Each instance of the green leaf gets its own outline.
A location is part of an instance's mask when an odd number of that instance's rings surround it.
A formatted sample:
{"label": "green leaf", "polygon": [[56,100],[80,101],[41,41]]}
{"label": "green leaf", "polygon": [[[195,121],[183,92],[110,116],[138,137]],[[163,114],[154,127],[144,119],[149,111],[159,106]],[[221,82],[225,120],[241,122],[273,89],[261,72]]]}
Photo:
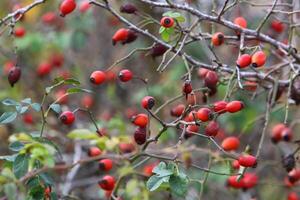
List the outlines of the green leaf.
{"label": "green leaf", "polygon": [[79,92],[93,93],[91,90],[89,90],[81,88],[69,88],[67,91],[68,94],[81,93]]}
{"label": "green leaf", "polygon": [[21,104],[19,103],[14,100],[10,99],[6,99],[2,101],[2,105],[3,104],[7,106],[16,106]]}
{"label": "green leaf", "polygon": [[35,103],[31,104],[31,107],[37,112],[39,112],[41,109],[41,105],[38,103]]}
{"label": "green leaf", "polygon": [[62,112],[61,106],[58,104],[51,104],[50,107],[52,110],[58,114]]}
{"label": "green leaf", "polygon": [[10,155],[0,156],[0,160],[5,160],[10,162],[14,162],[14,161],[18,154],[12,154],[14,155]]}
{"label": "green leaf", "polygon": [[177,12],[172,12],[170,15],[170,17],[175,18],[181,17],[182,16],[181,13]]}
{"label": "green leaf", "polygon": [[149,191],[153,191],[157,189],[161,186],[162,183],[167,182],[169,181],[169,177],[162,177],[164,178],[154,175],[150,177],[147,182],[147,188]]}
{"label": "green leaf", "polygon": [[9,123],[13,121],[14,121],[17,116],[17,112],[7,112],[3,113],[0,117],[0,123],[4,124]]}
{"label": "green leaf", "polygon": [[186,175],[182,173],[181,172],[178,176],[172,175],[170,178],[169,183],[172,193],[176,195],[177,196],[183,197],[186,194],[188,185],[188,179]]}
{"label": "green leaf", "polygon": [[67,138],[68,137],[72,139],[88,139],[86,140],[96,139],[100,137],[94,132],[89,131],[91,130],[85,129],[76,129],[67,134]]}
{"label": "green leaf", "polygon": [[13,183],[7,183],[9,184],[5,184],[4,187],[4,192],[8,200],[16,200],[17,198],[17,188],[15,184]]}
{"label": "green leaf", "polygon": [[35,177],[29,179],[26,183],[26,184],[29,188],[29,189],[39,186],[41,184],[40,181],[39,176],[35,176]]}
{"label": "green leaf", "polygon": [[51,187],[54,183],[53,180],[48,173],[41,173],[40,176],[45,184],[47,185],[51,185]]}
{"label": "green leaf", "polygon": [[29,190],[29,195],[35,200],[43,200],[44,198],[44,188],[40,185],[36,186],[38,187],[31,188],[30,192]]}
{"label": "green leaf", "polygon": [[19,154],[15,159],[15,160],[13,164],[13,171],[16,177],[19,178],[20,178],[26,174],[28,170],[29,158],[29,156],[25,154]]}
{"label": "green leaf", "polygon": [[71,78],[67,79],[63,82],[66,84],[79,85],[80,85],[80,82],[78,80]]}
{"label": "green leaf", "polygon": [[152,172],[158,175],[158,177],[162,177],[169,176],[173,174],[173,170],[167,169],[167,167],[166,163],[162,162],[160,162],[153,170]]}
{"label": "green leaf", "polygon": [[55,144],[55,143],[48,139],[44,137],[39,137],[39,134],[37,137],[33,137],[34,140],[41,143],[47,144],[53,147],[54,147],[54,149],[58,152],[60,156],[62,156],[61,153],[60,149],[59,149],[58,145]]}
{"label": "green leaf", "polygon": [[163,12],[163,16],[165,16],[172,17],[173,11],[168,11],[164,13]]}
{"label": "green leaf", "polygon": [[185,17],[181,16],[177,17],[176,16],[176,20],[179,22],[185,22]]}
{"label": "green leaf", "polygon": [[14,142],[9,145],[9,149],[13,151],[17,152],[23,149],[24,148],[24,144],[19,141],[16,141]]}
{"label": "green leaf", "polygon": [[21,101],[22,103],[31,104],[31,98],[28,98],[24,99]]}
{"label": "green leaf", "polygon": [[166,42],[169,42],[170,38],[170,34],[166,31],[162,32],[161,35],[162,39]]}
{"label": "green leaf", "polygon": [[161,26],[159,30],[159,34],[161,34],[167,29],[165,27]]}
{"label": "green leaf", "polygon": [[65,82],[63,81],[65,80],[63,76],[58,76],[60,77],[56,77],[54,80],[54,84],[57,84],[61,82]]}

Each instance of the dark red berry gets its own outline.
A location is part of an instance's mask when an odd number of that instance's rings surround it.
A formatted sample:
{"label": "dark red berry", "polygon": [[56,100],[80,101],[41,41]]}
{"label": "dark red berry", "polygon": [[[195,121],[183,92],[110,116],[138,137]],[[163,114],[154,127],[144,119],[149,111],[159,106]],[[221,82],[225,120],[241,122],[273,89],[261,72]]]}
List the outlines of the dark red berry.
{"label": "dark red berry", "polygon": [[243,109],[244,106],[242,102],[240,101],[233,101],[229,102],[226,106],[226,111],[232,113],[234,113],[240,111],[242,109]]}
{"label": "dark red berry", "polygon": [[219,79],[218,80],[218,76],[216,72],[212,71],[208,71],[205,76],[204,81],[205,86],[209,88],[215,88],[217,84]]}
{"label": "dark red berry", "polygon": [[113,161],[110,159],[103,159],[98,162],[99,168],[101,171],[110,171],[112,169],[113,165]]}
{"label": "dark red berry", "polygon": [[98,183],[100,187],[104,190],[109,191],[113,190],[115,185],[115,181],[114,177],[110,176],[111,175],[107,175],[103,177]]}
{"label": "dark red berry", "polygon": [[281,21],[277,20],[273,20],[271,23],[271,27],[275,32],[279,33],[283,32],[284,28],[284,25]]}
{"label": "dark red berry", "polygon": [[59,118],[60,118],[61,122],[64,124],[68,125],[72,124],[75,120],[75,116],[73,112],[69,111],[66,111],[62,113]]}
{"label": "dark red berry", "polygon": [[126,69],[120,71],[118,76],[121,81],[123,82],[127,82],[131,80],[133,76],[132,72],[130,70]]}
{"label": "dark red berry", "polygon": [[92,157],[98,156],[102,154],[102,151],[97,147],[91,147],[90,149],[89,147],[88,154],[91,158]]}
{"label": "dark red berry", "polygon": [[138,36],[137,36],[136,32],[132,30],[128,30],[128,34],[126,39],[123,41],[122,42],[123,45],[129,43],[130,43],[136,40]]}
{"label": "dark red berry", "polygon": [[96,84],[94,85],[99,85],[103,83],[106,79],[106,73],[102,71],[98,70],[99,71],[95,71],[90,75],[90,79],[91,83]]}
{"label": "dark red berry", "polygon": [[170,17],[163,17],[160,22],[161,26],[166,27],[164,28],[169,28],[173,27],[174,23],[174,19]]}
{"label": "dark red berry", "polygon": [[192,91],[192,86],[191,81],[187,80],[186,80],[183,85],[182,90],[185,95],[186,95],[186,100],[189,93],[190,94]]}
{"label": "dark red berry", "polygon": [[212,136],[213,137],[217,135],[219,131],[219,126],[218,122],[214,121],[210,121],[212,122],[209,122],[205,129],[205,134],[209,136]]}
{"label": "dark red berry", "polygon": [[134,133],[134,139],[137,144],[140,145],[144,144],[146,141],[147,136],[146,132],[146,128],[137,127]]}
{"label": "dark red berry", "polygon": [[155,104],[155,99],[151,96],[146,96],[142,99],[141,103],[142,107],[146,109],[150,109],[148,110],[152,109],[152,108]]}
{"label": "dark red berry", "polygon": [[74,11],[76,7],[76,2],[73,0],[64,0],[60,5],[60,15],[63,17],[70,13]]}
{"label": "dark red berry", "polygon": [[150,54],[153,58],[161,56],[169,49],[167,47],[161,44],[157,43],[151,48],[151,50],[149,52],[149,56]]}
{"label": "dark red berry", "polygon": [[256,157],[255,157],[251,155],[241,155],[238,159],[240,165],[246,167],[256,167],[257,163],[257,161]]}
{"label": "dark red berry", "polygon": [[125,4],[120,7],[120,12],[130,14],[134,14],[137,10],[136,6],[132,4],[128,3]]}
{"label": "dark red berry", "polygon": [[121,153],[125,153],[124,154],[133,152],[135,149],[135,147],[133,143],[126,143],[122,142],[124,143],[119,143],[119,149]]}
{"label": "dark red berry", "polygon": [[17,83],[19,80],[21,76],[21,68],[16,66],[15,66],[11,68],[8,73],[8,80],[11,86],[13,87],[15,83]]}

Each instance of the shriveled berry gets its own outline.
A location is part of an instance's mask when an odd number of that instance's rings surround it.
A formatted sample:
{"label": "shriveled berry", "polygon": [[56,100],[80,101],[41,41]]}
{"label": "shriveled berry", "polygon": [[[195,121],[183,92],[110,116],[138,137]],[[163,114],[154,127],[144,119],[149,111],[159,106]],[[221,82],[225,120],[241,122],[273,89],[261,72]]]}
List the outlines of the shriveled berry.
{"label": "shriveled berry", "polygon": [[14,84],[18,82],[21,76],[21,69],[22,68],[15,66],[11,68],[8,73],[8,80],[12,88],[14,85]]}
{"label": "shriveled berry", "polygon": [[73,0],[64,0],[60,5],[60,15],[63,17],[69,14],[75,10],[76,6],[76,2]]}
{"label": "shriveled berry", "polygon": [[118,76],[121,81],[123,82],[127,82],[131,80],[133,76],[132,72],[130,70],[126,69],[120,71]]}
{"label": "shriveled berry", "polygon": [[224,150],[227,151],[237,150],[240,144],[240,140],[237,137],[231,136],[229,137],[228,137],[223,140],[221,145]]}
{"label": "shriveled berry", "polygon": [[220,114],[224,113],[226,112],[226,108],[227,102],[225,101],[218,101],[213,104],[213,108],[214,112],[216,112]]}
{"label": "shriveled berry", "polygon": [[238,112],[239,111],[243,109],[244,105],[241,101],[233,101],[229,102],[226,106],[226,111],[232,113]]}
{"label": "shriveled berry", "polygon": [[205,130],[205,134],[209,136],[212,136],[213,137],[217,135],[219,130],[219,126],[218,122],[214,121],[210,121],[206,127]]}
{"label": "shriveled berry", "polygon": [[174,23],[174,19],[170,17],[163,17],[160,22],[161,26],[166,27],[164,28],[169,28],[173,27]]}
{"label": "shriveled berry", "polygon": [[110,159],[103,159],[99,161],[98,164],[100,170],[103,171],[110,171],[112,169],[113,165],[113,161]]}
{"label": "shriveled berry", "polygon": [[259,51],[253,54],[251,59],[252,65],[252,66],[256,68],[256,67],[260,67],[264,65],[266,62],[266,58],[267,58],[265,53],[263,51]]}
{"label": "shriveled berry", "polygon": [[150,54],[153,58],[161,56],[169,49],[167,47],[159,43],[156,43],[151,49],[149,52],[149,56]]}
{"label": "shriveled berry", "polygon": [[136,6],[133,4],[127,3],[123,5],[120,7],[120,12],[128,14],[134,14],[137,10]]}
{"label": "shriveled berry", "polygon": [[90,147],[88,151],[88,155],[91,157],[93,157],[98,156],[102,154],[102,151],[97,147]]}
{"label": "shriveled berry", "polygon": [[246,167],[256,167],[257,163],[257,161],[256,157],[255,157],[251,155],[241,155],[238,159],[240,165]]}
{"label": "shriveled berry", "polygon": [[155,100],[154,97],[150,96],[146,96],[142,99],[141,103],[142,107],[146,109],[150,109],[148,110],[152,109],[155,104]]}
{"label": "shriveled berry", "polygon": [[115,185],[115,181],[114,177],[110,176],[111,175],[107,175],[103,177],[98,183],[100,187],[104,190],[109,191],[113,190]]}
{"label": "shriveled berry", "polygon": [[95,71],[90,75],[90,79],[91,83],[96,84],[94,85],[99,85],[103,83],[106,79],[106,75],[105,72],[98,70],[99,71]]}
{"label": "shriveled berry", "polygon": [[239,68],[245,68],[251,64],[251,56],[248,54],[244,54],[242,55],[238,58],[238,59],[236,63]]}
{"label": "shriveled berry", "polygon": [[62,113],[59,118],[60,118],[61,122],[64,124],[68,125],[72,124],[75,120],[75,116],[73,112],[69,111],[66,111]]}
{"label": "shriveled berry", "polygon": [[222,32],[218,32],[214,34],[213,33],[211,40],[212,44],[215,46],[219,46],[223,44],[224,42],[224,34]]}
{"label": "shriveled berry", "polygon": [[137,126],[142,127],[142,128],[147,126],[148,122],[148,120],[149,120],[147,115],[142,113],[140,114],[138,114],[132,117],[132,119],[131,119],[133,124],[135,124]]}
{"label": "shriveled berry", "polygon": [[134,137],[135,141],[138,145],[141,145],[145,143],[146,141],[147,136],[146,132],[146,128],[137,127],[134,133]]}

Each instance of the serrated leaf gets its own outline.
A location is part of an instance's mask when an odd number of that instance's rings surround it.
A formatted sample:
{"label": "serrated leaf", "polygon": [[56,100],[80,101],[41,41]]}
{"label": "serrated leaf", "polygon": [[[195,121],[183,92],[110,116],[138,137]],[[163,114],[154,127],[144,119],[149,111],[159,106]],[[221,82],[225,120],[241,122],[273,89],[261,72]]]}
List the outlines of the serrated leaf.
{"label": "serrated leaf", "polygon": [[3,104],[7,106],[13,106],[20,105],[20,103],[19,103],[14,100],[10,99],[6,99],[2,101],[2,105]]}
{"label": "serrated leaf", "polygon": [[169,176],[173,174],[173,170],[171,170],[167,169],[167,167],[166,163],[162,162],[160,162],[153,170],[152,172],[158,175],[158,177],[162,177]]}
{"label": "serrated leaf", "polygon": [[28,106],[22,106],[18,112],[21,114],[25,113],[29,108]]}
{"label": "serrated leaf", "polygon": [[13,171],[16,177],[19,178],[20,178],[26,174],[28,170],[29,160],[29,156],[25,154],[19,154],[15,159],[15,161],[13,163]]}
{"label": "serrated leaf", "polygon": [[161,35],[162,39],[166,42],[169,42],[170,38],[170,34],[166,31],[162,32]]}
{"label": "serrated leaf", "polygon": [[24,144],[19,141],[16,141],[14,142],[9,145],[9,149],[13,151],[17,152],[23,149],[24,148]]}
{"label": "serrated leaf", "polygon": [[69,78],[65,80],[64,83],[66,84],[79,85],[80,85],[80,82],[78,80],[71,78]]}
{"label": "serrated leaf", "polygon": [[169,177],[161,177],[154,175],[150,177],[147,182],[147,188],[149,191],[153,191],[159,188],[164,182],[168,182],[169,181]]}
{"label": "serrated leaf", "polygon": [[24,99],[21,101],[22,103],[31,104],[31,98],[28,98]]}
{"label": "serrated leaf", "polygon": [[10,162],[14,162],[14,161],[18,154],[12,154],[14,155],[10,155],[0,156],[0,160],[5,160]]}
{"label": "serrated leaf", "polygon": [[170,178],[169,183],[172,193],[176,195],[177,196],[183,197],[186,194],[188,185],[188,179],[186,175],[182,173],[181,172],[178,176],[172,175]]}
{"label": "serrated leaf", "polygon": [[160,34],[166,30],[166,28],[162,26],[161,26],[159,30],[159,34]]}
{"label": "serrated leaf", "polygon": [[68,94],[81,93],[79,92],[93,93],[91,90],[80,88],[69,88],[67,91]]}
{"label": "serrated leaf", "polygon": [[39,112],[41,109],[41,105],[38,103],[32,103],[31,106],[36,112]]}
{"label": "serrated leaf", "polygon": [[58,114],[62,112],[61,106],[58,104],[51,104],[50,107],[52,110]]}
{"label": "serrated leaf", "polygon": [[3,113],[0,117],[0,123],[4,124],[9,123],[13,121],[14,121],[17,116],[17,112],[7,112]]}
{"label": "serrated leaf", "polygon": [[89,131],[91,130],[86,129],[76,129],[67,134],[67,138],[68,137],[72,139],[88,139],[86,140],[97,139],[99,136],[94,132]]}

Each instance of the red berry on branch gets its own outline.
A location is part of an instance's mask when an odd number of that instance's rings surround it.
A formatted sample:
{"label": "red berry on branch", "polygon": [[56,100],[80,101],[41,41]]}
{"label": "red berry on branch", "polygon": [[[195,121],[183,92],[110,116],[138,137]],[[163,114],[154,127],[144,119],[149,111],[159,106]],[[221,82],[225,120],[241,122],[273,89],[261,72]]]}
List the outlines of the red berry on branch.
{"label": "red berry on branch", "polygon": [[18,82],[21,76],[21,69],[22,68],[15,66],[11,68],[8,73],[8,80],[12,88],[14,85],[14,84]]}
{"label": "red berry on branch", "polygon": [[204,80],[204,85],[209,88],[215,88],[217,84],[219,79],[218,80],[218,76],[216,72],[212,71],[209,70],[206,74]]}
{"label": "red berry on branch", "polygon": [[240,140],[236,137],[233,136],[229,137],[228,137],[223,140],[221,146],[225,151],[228,151],[237,150],[240,144]]}
{"label": "red berry on branch", "polygon": [[24,27],[16,27],[14,31],[14,33],[15,37],[20,38],[24,37],[26,33],[26,31]]}
{"label": "red berry on branch", "polygon": [[169,28],[173,27],[174,23],[174,19],[170,17],[163,17],[160,22],[161,26],[166,27],[164,28]]}
{"label": "red berry on branch", "polygon": [[181,104],[178,105],[172,108],[170,112],[171,116],[178,117],[180,117],[184,111],[185,109],[185,105]]}
{"label": "red berry on branch", "polygon": [[37,69],[37,72],[38,76],[43,77],[47,75],[51,72],[52,68],[51,64],[47,62],[44,62],[40,64],[39,65]]}
{"label": "red berry on branch", "polygon": [[288,196],[287,200],[299,200],[300,199],[297,193],[295,192],[290,192],[288,195]]}
{"label": "red berry on branch", "polygon": [[244,108],[244,104],[240,101],[233,101],[229,102],[226,106],[226,111],[232,113],[238,112],[239,111],[243,109]]}
{"label": "red berry on branch", "polygon": [[91,6],[90,5],[89,1],[87,0],[83,0],[80,4],[79,8],[80,12],[84,13],[84,12],[88,11]]}
{"label": "red berry on branch", "polygon": [[252,188],[257,185],[258,181],[258,178],[256,174],[254,173],[247,172],[249,173],[245,173],[242,179],[243,184],[242,188],[243,186],[243,189],[248,189]]}
{"label": "red berry on branch", "polygon": [[97,147],[90,147],[88,151],[88,156],[93,157],[98,156],[102,154],[102,151]]}
{"label": "red berry on branch", "polygon": [[236,19],[235,17],[234,24],[235,24],[241,27],[242,28],[247,28],[247,22],[245,18],[241,17],[237,17]]}
{"label": "red berry on branch", "polygon": [[134,138],[135,142],[139,145],[141,145],[145,143],[147,138],[146,128],[142,127],[144,128],[140,127],[137,127],[134,133]]}
{"label": "red berry on branch", "polygon": [[90,75],[90,79],[91,83],[96,84],[94,85],[99,85],[103,83],[106,79],[106,75],[105,72],[98,70],[99,71],[95,71]]}
{"label": "red berry on branch", "polygon": [[47,186],[44,190],[44,197],[46,198],[50,198],[52,189],[51,190],[51,186]]}
{"label": "red berry on branch", "polygon": [[291,183],[294,183],[300,180],[300,169],[295,169],[291,170],[288,174],[288,178]]}
{"label": "red berry on branch", "polygon": [[149,52],[149,56],[150,54],[153,58],[161,56],[169,49],[167,47],[161,44],[157,43],[151,48],[151,50]]}
{"label": "red berry on branch", "polygon": [[245,68],[251,64],[251,56],[248,54],[244,54],[242,55],[237,59],[236,63],[239,68]]}
{"label": "red berry on branch", "polygon": [[211,40],[212,44],[215,46],[219,46],[223,44],[224,42],[224,38],[225,38],[223,33],[222,32],[218,32],[214,34],[213,33]]}
{"label": "red berry on branch", "polygon": [[274,31],[278,33],[282,33],[284,29],[284,25],[281,21],[277,20],[273,20],[271,23],[271,27]]}
{"label": "red berry on branch", "polygon": [[136,32],[132,30],[128,30],[128,34],[126,39],[123,41],[122,42],[123,45],[129,43],[130,43],[136,40],[138,36],[137,36]]}
{"label": "red berry on branch", "polygon": [[99,161],[98,164],[100,170],[103,171],[110,171],[112,169],[113,165],[113,161],[110,159],[103,159]]}
{"label": "red berry on branch", "polygon": [[197,112],[196,117],[203,122],[209,121],[211,119],[212,115],[212,111],[208,108],[200,108]]}
{"label": "red berry on branch", "polygon": [[69,111],[66,111],[62,113],[59,118],[60,118],[61,122],[64,124],[68,125],[72,124],[75,120],[75,116],[73,112]]}
{"label": "red berry on branch", "polygon": [[69,14],[75,10],[76,6],[76,4],[75,0],[64,0],[60,5],[60,15],[63,17]]}
{"label": "red berry on branch", "polygon": [[183,85],[182,88],[183,93],[186,95],[186,100],[187,98],[189,93],[190,94],[192,91],[192,85],[190,80],[186,80]]}
{"label": "red berry on branch", "polygon": [[220,114],[225,113],[226,111],[226,107],[228,103],[225,101],[218,101],[213,104],[213,108],[214,112],[216,112]]}
{"label": "red berry on branch", "polygon": [[151,96],[146,96],[142,99],[141,103],[142,107],[146,109],[150,109],[148,110],[152,109],[155,104],[155,99]]}
{"label": "red berry on branch", "polygon": [[113,45],[114,45],[118,42],[123,42],[127,40],[129,33],[129,29],[122,28],[118,30],[117,30],[114,35],[113,34],[112,41]]}
{"label": "red berry on branch", "polygon": [[256,167],[257,163],[257,161],[256,157],[255,157],[251,155],[241,155],[238,159],[240,165],[246,167]]}
{"label": "red berry on branch", "polygon": [[209,122],[205,129],[205,134],[209,136],[212,136],[213,137],[217,135],[219,131],[219,126],[218,122],[214,121],[210,121],[212,122]]}
{"label": "red berry on branch", "polygon": [[133,75],[131,71],[127,69],[122,70],[120,71],[118,76],[120,80],[120,81],[125,82],[126,82],[130,81],[133,77]]}
{"label": "red berry on branch", "polygon": [[263,51],[259,51],[253,54],[251,59],[252,65],[252,66],[256,68],[256,67],[260,67],[264,65],[266,62],[266,58],[267,58],[264,52]]}
{"label": "red berry on branch", "polygon": [[148,120],[149,120],[147,115],[142,113],[140,114],[138,114],[132,117],[132,119],[131,119],[133,124],[135,124],[137,126],[142,127],[142,128],[147,126],[148,122]]}
{"label": "red berry on branch", "polygon": [[107,175],[103,177],[98,183],[99,186],[104,190],[109,191],[113,190],[115,185],[115,181],[114,177],[110,176],[111,175]]}

